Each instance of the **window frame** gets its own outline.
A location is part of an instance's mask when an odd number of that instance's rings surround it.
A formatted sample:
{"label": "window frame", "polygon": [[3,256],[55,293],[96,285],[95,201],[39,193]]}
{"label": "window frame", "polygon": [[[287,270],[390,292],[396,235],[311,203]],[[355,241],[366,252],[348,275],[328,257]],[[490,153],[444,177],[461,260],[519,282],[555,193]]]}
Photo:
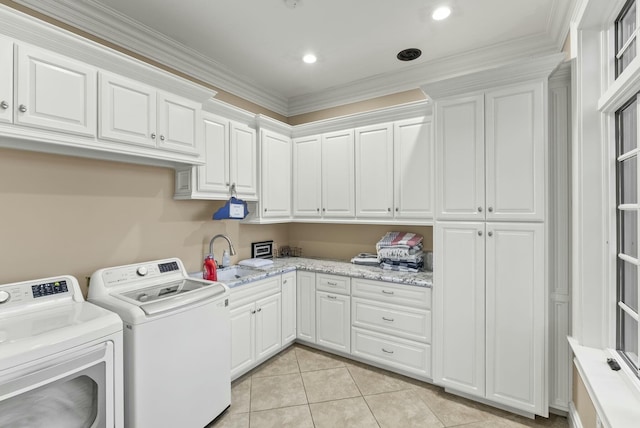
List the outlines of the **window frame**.
{"label": "window frame", "polygon": [[[636,42],[636,53],[633,59],[637,56],[638,44],[639,21],[637,0],[627,0],[615,19],[614,24],[614,74],[616,80],[627,67],[622,67],[622,58],[634,41]],[[634,6],[636,7],[635,12],[635,28],[634,30],[627,40],[621,43],[620,37],[621,33],[619,25],[622,23],[627,14]]]}
{"label": "window frame", "polygon": [[[614,300],[615,308],[613,316],[615,320],[613,343],[616,355],[629,367],[629,372],[635,374],[636,378],[640,380],[640,352],[636,351],[635,361],[622,349],[624,345],[624,321],[626,313],[636,321],[636,349],[640,340],[640,322],[638,318],[638,310],[640,310],[640,254],[637,246],[640,241],[640,93],[629,96],[629,100],[618,109],[612,117],[615,131],[613,137],[608,143],[613,144],[613,172],[614,196],[613,201],[615,212],[612,219],[614,223],[612,241],[615,241],[615,260],[612,269],[614,276],[615,299]],[[635,257],[621,252],[624,241],[620,224],[621,212],[625,211],[636,211],[636,229],[635,233],[636,253]],[[625,203],[621,199],[621,185],[624,178],[620,173],[619,165],[622,161],[636,158],[635,187],[635,203]],[[620,282],[621,268],[626,263],[631,263],[636,266],[637,272],[635,280],[636,284],[636,307],[635,311],[623,302],[623,297],[626,285]],[[621,113],[632,105],[635,105],[635,147],[627,152],[619,153],[622,144],[621,140],[624,124],[621,120]]]}

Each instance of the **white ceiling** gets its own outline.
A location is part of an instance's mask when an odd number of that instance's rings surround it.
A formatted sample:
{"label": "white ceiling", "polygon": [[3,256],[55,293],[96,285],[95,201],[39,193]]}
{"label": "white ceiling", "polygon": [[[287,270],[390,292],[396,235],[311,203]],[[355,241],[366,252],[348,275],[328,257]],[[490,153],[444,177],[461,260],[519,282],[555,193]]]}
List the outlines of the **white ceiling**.
{"label": "white ceiling", "polygon": [[[283,0],[84,0],[60,0],[56,2],[33,0],[17,0],[18,2],[199,78],[215,86],[287,116],[415,88],[428,81],[479,68],[488,68],[515,60],[559,52],[568,31],[569,16],[576,0],[299,0],[295,9],[288,8]],[[400,50],[411,47],[422,49],[423,55],[412,63],[398,61],[395,56]],[[452,15],[444,21],[431,20],[431,11],[444,3],[452,8]],[[301,58],[307,51],[317,54],[318,62],[312,65],[302,63]]]}

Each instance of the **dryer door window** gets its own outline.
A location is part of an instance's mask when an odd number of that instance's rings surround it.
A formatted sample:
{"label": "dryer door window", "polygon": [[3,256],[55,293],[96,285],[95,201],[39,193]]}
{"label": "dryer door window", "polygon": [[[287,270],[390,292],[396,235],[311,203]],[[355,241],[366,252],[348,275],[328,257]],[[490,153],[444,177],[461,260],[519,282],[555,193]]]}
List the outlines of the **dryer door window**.
{"label": "dryer door window", "polygon": [[0,372],[0,426],[20,427],[75,428],[101,428],[114,425],[109,415],[113,413],[113,403],[107,399],[107,390],[112,391],[113,367],[113,343],[107,342],[80,351],[59,353],[51,357]]}

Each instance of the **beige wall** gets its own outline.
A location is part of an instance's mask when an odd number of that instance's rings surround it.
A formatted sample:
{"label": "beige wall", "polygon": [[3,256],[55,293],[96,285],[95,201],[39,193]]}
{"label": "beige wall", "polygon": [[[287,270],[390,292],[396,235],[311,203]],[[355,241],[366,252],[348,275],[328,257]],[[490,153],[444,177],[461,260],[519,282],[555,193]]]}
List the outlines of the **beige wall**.
{"label": "beige wall", "polygon": [[421,101],[426,99],[425,94],[419,89],[412,90],[375,98],[368,100],[313,112],[289,117],[289,124],[295,125],[348,115],[367,111],[371,111],[384,108],[416,101]]}
{"label": "beige wall", "polygon": [[587,428],[597,428],[596,419],[596,411],[583,382],[574,364],[573,369],[573,392],[572,399],[577,412],[582,424],[582,427]]}
{"label": "beige wall", "polygon": [[[176,201],[172,198],[174,190],[174,169],[160,168],[4,149],[0,149],[0,282],[4,283],[62,274],[76,275],[84,287],[85,278],[98,268],[168,257],[180,257],[190,271],[200,270],[203,255],[207,252],[210,238],[219,232],[228,234],[236,246],[238,254],[234,261],[250,257],[250,243],[256,240],[273,239],[283,243],[288,241],[288,225],[242,225],[235,221],[211,221],[212,213],[223,204],[219,201]],[[216,241],[216,255],[219,260],[226,242]]]}
{"label": "beige wall", "polygon": [[425,238],[424,249],[432,249],[432,227],[424,226],[417,227],[380,225],[344,225],[293,223],[289,229],[289,235],[290,245],[302,248],[303,256],[312,257],[328,258],[348,261],[355,255],[361,252],[367,252],[376,253],[375,244],[387,231],[404,231],[422,234]]}

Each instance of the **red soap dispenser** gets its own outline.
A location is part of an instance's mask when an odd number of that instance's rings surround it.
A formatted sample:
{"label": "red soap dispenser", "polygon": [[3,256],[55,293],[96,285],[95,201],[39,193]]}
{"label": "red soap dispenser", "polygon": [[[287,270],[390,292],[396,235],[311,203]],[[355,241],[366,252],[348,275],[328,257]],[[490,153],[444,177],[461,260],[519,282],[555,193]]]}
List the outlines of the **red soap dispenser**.
{"label": "red soap dispenser", "polygon": [[212,254],[208,254],[204,261],[203,268],[203,279],[211,281],[217,281],[217,270],[216,263],[214,259]]}

